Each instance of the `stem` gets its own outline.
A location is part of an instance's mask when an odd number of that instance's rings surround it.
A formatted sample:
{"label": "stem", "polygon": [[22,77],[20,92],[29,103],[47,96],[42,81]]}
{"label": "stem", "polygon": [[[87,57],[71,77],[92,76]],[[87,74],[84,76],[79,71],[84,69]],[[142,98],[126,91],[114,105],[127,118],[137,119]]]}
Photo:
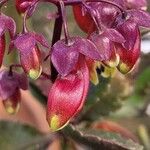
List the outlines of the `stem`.
{"label": "stem", "polygon": [[12,76],[13,74],[13,68],[18,68],[23,67],[19,64],[12,64],[11,66],[10,64],[9,71],[9,76]]}
{"label": "stem", "polygon": [[[85,0],[84,2],[100,2],[110,4],[116,7],[123,13],[124,13],[124,9],[119,5],[113,2],[106,0]],[[83,0],[64,0],[63,3],[64,1],[64,5],[71,5],[82,4],[83,3]],[[59,0],[40,0],[38,1],[43,1],[52,3],[56,5],[59,3]]]}
{"label": "stem", "polygon": [[22,33],[27,33],[28,32],[26,23],[27,17],[27,12],[26,12],[23,17],[23,26]]}
{"label": "stem", "polygon": [[138,135],[142,142],[146,150],[149,150],[150,146],[150,138],[148,134],[148,130],[146,126],[141,124],[138,129]]}
{"label": "stem", "polygon": [[39,1],[40,0],[34,0],[36,1],[32,2],[28,9],[26,11],[23,17],[23,28],[22,33],[27,33],[28,32],[26,23],[27,17],[31,15],[30,13],[32,13],[30,11],[32,10]]}
{"label": "stem", "polygon": [[66,13],[64,5],[64,2],[62,1],[58,2],[60,3],[61,12],[61,16],[63,21],[64,32],[65,38],[65,42],[68,46],[69,42],[69,34],[67,24],[66,17]]}
{"label": "stem", "polygon": [[[54,26],[53,36],[52,41],[52,46],[59,40],[60,40],[61,35],[62,27],[63,22],[62,17],[61,15],[58,16],[60,17],[56,18]],[[51,79],[53,83],[57,77],[58,73],[54,66],[53,65],[52,63],[51,66]],[[61,10],[60,5],[57,6],[58,10],[58,14],[62,14],[61,13]]]}

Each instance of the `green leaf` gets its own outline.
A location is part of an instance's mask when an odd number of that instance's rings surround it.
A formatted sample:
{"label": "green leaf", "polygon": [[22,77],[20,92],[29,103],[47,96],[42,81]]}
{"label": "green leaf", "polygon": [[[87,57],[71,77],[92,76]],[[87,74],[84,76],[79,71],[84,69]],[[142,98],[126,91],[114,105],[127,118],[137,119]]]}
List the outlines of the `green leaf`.
{"label": "green leaf", "polygon": [[31,142],[33,139],[38,138],[41,136],[41,133],[40,133],[35,129],[29,126],[13,122],[4,121],[0,121],[0,149],[3,150],[17,150],[24,145],[26,145],[26,144]]}
{"label": "green leaf", "polygon": [[146,69],[138,76],[138,77],[135,84],[135,91],[138,95],[139,94],[143,93],[144,89],[148,87],[146,86],[150,86],[150,67]]}
{"label": "green leaf", "polygon": [[67,126],[67,127],[63,129],[64,134],[68,136],[77,142],[86,146],[87,146],[87,149],[92,149],[99,150],[97,149],[106,150],[141,150],[144,148],[138,144],[133,142],[132,140],[128,140],[123,138],[119,135],[113,133],[105,132],[101,132],[97,130],[90,130],[85,132],[77,130],[77,129],[72,126]]}

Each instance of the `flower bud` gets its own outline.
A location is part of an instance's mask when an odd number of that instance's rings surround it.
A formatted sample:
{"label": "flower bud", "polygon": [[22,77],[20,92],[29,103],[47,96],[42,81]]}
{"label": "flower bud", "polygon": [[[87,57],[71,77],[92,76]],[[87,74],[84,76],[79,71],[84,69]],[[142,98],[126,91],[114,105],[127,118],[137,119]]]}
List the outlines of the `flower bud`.
{"label": "flower bud", "polygon": [[35,80],[40,76],[42,71],[41,60],[41,53],[38,47],[39,46],[35,46],[29,53],[23,52],[20,54],[20,58],[21,64],[24,70],[28,75],[30,78]]}
{"label": "flower bud", "polygon": [[2,64],[5,51],[5,36],[3,34],[0,38],[0,68]]}
{"label": "flower bud", "polygon": [[69,123],[69,122],[81,109],[82,108],[85,101],[85,98],[87,94],[89,83],[89,74],[88,69],[83,59],[79,61],[77,69],[76,69],[66,76],[64,77],[61,76],[57,78],[51,89],[48,97],[47,112],[47,120],[49,124],[51,130],[55,131],[61,129]]}

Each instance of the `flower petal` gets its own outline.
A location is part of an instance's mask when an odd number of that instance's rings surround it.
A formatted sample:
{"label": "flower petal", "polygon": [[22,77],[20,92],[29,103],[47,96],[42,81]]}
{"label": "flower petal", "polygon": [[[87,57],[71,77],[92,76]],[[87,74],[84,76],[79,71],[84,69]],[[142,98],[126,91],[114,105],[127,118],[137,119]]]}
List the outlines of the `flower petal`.
{"label": "flower petal", "polygon": [[28,84],[26,82],[28,81],[24,80],[26,81],[20,79],[25,77],[22,77],[22,74],[19,74],[15,72],[14,71],[12,75],[10,75],[8,70],[3,70],[1,71],[0,72],[0,96],[2,100],[6,100],[7,99],[13,95],[15,93],[16,89],[21,88],[24,90],[28,89],[26,88],[28,87],[22,85]]}
{"label": "flower petal", "polygon": [[30,78],[35,80],[40,76],[42,71],[41,62],[41,54],[39,49],[37,45],[32,49],[32,51],[28,53],[26,52],[21,52],[20,54],[20,58],[21,64],[25,72],[26,73],[28,74]]}
{"label": "flower petal", "polygon": [[19,13],[24,13],[28,8],[31,4],[33,0],[15,0],[15,2],[16,8]]}
{"label": "flower petal", "polygon": [[131,15],[131,19],[140,26],[145,27],[150,27],[150,13],[147,12],[142,10],[131,10],[127,12]]}
{"label": "flower petal", "polygon": [[74,67],[78,60],[79,54],[78,49],[76,48],[77,46],[73,44],[73,45],[70,46],[66,45],[64,41],[62,40],[61,40],[57,42],[53,45],[52,49],[52,53],[51,58],[53,64],[59,73],[60,74],[63,76],[65,76],[72,71]]}
{"label": "flower petal", "polygon": [[33,33],[34,32],[30,33],[35,39],[35,40],[41,44],[43,46],[47,48],[49,48],[50,47],[48,42],[45,37],[41,34]]}
{"label": "flower petal", "polygon": [[82,38],[78,37],[77,39],[76,37],[75,44],[78,46],[79,52],[88,57],[95,60],[101,60],[101,57],[99,51],[94,43],[87,39]]}
{"label": "flower petal", "polygon": [[78,63],[78,70],[74,71],[65,77],[58,77],[55,82],[50,91],[48,100],[47,111],[47,120],[50,126],[51,130],[58,130],[65,126],[70,120],[73,117],[80,111],[83,106],[84,102],[85,102],[85,98],[87,94],[89,82],[89,75],[87,67],[84,61],[84,60]]}
{"label": "flower petal", "polygon": [[20,52],[29,53],[32,51],[32,48],[33,50],[36,44],[36,41],[34,37],[29,33],[25,33],[27,34],[22,34],[17,37],[13,42],[14,45]]}
{"label": "flower petal", "polygon": [[95,26],[94,22],[91,17],[89,13],[85,12],[83,13],[84,10],[83,9],[82,5],[74,5],[73,7],[73,11],[75,19],[77,23],[82,30],[87,33],[93,33],[91,32],[95,31]]}
{"label": "flower petal", "polygon": [[12,39],[15,35],[16,31],[16,26],[15,22],[12,18],[7,16],[3,14],[1,14],[0,17],[0,35],[4,34],[5,31],[8,30],[10,34],[10,35]]}
{"label": "flower petal", "polygon": [[97,68],[101,67],[100,66],[100,63],[97,61],[91,60],[93,59],[86,58],[86,62],[89,70],[90,80],[94,85],[98,85],[99,84],[99,80],[97,72]]}
{"label": "flower petal", "polygon": [[138,30],[138,34],[136,38],[136,41],[132,50],[129,51],[124,48],[120,45],[119,45],[115,48],[117,48],[117,51],[120,57],[120,62],[117,68],[118,68],[119,71],[124,74],[128,73],[134,66],[140,55],[140,42],[141,44],[140,38],[140,34]]}
{"label": "flower petal", "polygon": [[15,114],[19,111],[21,98],[21,93],[19,89],[16,89],[15,93],[7,99],[3,101],[3,104],[5,109],[7,113],[11,114]]}
{"label": "flower petal", "polygon": [[111,54],[110,59],[102,62],[107,66],[114,68],[114,67],[118,66],[120,59],[119,55],[116,53],[116,49],[114,45],[112,43]]}
{"label": "flower petal", "polygon": [[104,61],[102,60],[108,60],[110,58],[111,52],[111,45],[112,43],[111,42],[107,37],[102,34],[92,33],[94,34],[91,34],[89,38],[96,46],[99,51],[100,59],[100,60]]}
{"label": "flower petal", "polygon": [[110,38],[108,39],[114,42],[120,43],[124,43],[125,41],[124,37],[116,30],[114,29],[106,29],[103,34],[105,36],[108,38]]}
{"label": "flower petal", "polygon": [[0,68],[2,64],[5,51],[5,36],[3,34],[0,38]]}
{"label": "flower petal", "polygon": [[128,9],[139,9],[146,10],[147,8],[147,0],[137,0],[139,1],[135,0],[125,0],[126,6]]}
{"label": "flower petal", "polygon": [[137,25],[133,20],[129,19],[127,20],[123,23],[122,23],[117,26],[117,30],[123,35],[126,41],[125,42],[123,45],[127,50],[131,50],[133,47],[136,40],[137,34],[138,34],[137,31],[137,27],[138,29]]}

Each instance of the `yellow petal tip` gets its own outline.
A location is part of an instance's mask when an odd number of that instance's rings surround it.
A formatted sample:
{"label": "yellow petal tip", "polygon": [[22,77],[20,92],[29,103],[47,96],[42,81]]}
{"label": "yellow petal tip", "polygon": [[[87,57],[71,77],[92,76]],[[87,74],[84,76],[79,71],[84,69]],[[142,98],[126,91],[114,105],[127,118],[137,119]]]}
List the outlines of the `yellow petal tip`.
{"label": "yellow petal tip", "polygon": [[50,123],[50,127],[53,131],[57,131],[59,128],[59,121],[60,121],[58,116],[56,115],[55,115],[51,118]]}
{"label": "yellow petal tip", "polygon": [[68,124],[70,120],[69,120],[65,123],[63,125],[63,122],[61,126],[60,117],[58,115],[54,115],[53,118],[52,116],[49,122],[50,129],[53,131],[57,131],[63,129],[67,124],[68,126]]}
{"label": "yellow petal tip", "polygon": [[4,102],[4,106],[7,113],[12,115],[17,113],[19,110],[20,106],[19,102],[15,108],[14,109],[12,105],[13,105],[10,101],[6,101],[8,102]]}
{"label": "yellow petal tip", "polygon": [[126,65],[128,64],[122,63],[121,62],[118,66],[118,70],[123,74],[127,74],[130,70],[129,66]]}
{"label": "yellow petal tip", "polygon": [[118,54],[117,53],[115,59],[108,61],[106,61],[106,64],[110,67],[114,68],[114,67],[118,66],[119,62],[120,62],[120,58]]}
{"label": "yellow petal tip", "polygon": [[41,66],[39,70],[33,69],[30,70],[28,74],[30,78],[34,80],[38,79],[41,74],[42,70],[42,68]]}

